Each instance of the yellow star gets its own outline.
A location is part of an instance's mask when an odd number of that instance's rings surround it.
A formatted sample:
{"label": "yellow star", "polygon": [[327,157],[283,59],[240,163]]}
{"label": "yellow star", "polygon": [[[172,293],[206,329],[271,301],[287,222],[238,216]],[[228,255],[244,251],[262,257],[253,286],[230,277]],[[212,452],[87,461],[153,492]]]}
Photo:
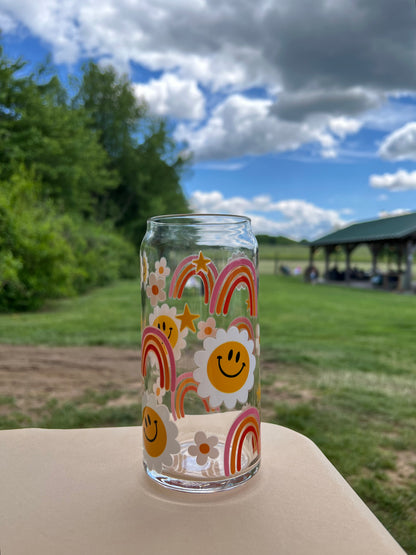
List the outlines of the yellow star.
{"label": "yellow star", "polygon": [[196,330],[195,325],[193,320],[194,320],[200,317],[200,315],[198,314],[192,314],[189,309],[188,304],[186,303],[184,308],[184,312],[182,314],[178,315],[177,314],[177,318],[181,320],[181,324],[180,331],[182,331],[186,328],[189,328],[192,332],[196,332]]}
{"label": "yellow star", "polygon": [[208,271],[207,264],[212,261],[208,258],[205,258],[200,250],[198,259],[193,260],[192,262],[196,267],[196,272],[201,271],[201,270],[207,273]]}

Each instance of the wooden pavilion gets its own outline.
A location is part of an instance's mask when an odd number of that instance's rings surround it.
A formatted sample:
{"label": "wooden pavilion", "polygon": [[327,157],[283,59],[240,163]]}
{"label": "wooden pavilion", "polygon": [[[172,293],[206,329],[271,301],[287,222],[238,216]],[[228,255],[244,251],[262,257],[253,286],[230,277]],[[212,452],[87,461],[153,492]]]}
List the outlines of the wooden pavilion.
{"label": "wooden pavilion", "polygon": [[[406,291],[412,291],[412,272],[413,254],[416,248],[416,212],[403,215],[378,219],[354,224],[329,234],[309,243],[310,251],[310,268],[314,267],[314,255],[319,248],[323,248],[325,255],[325,279],[330,279],[330,256],[341,248],[345,252],[346,266],[344,278],[347,283],[351,281],[353,273],[351,266],[351,253],[359,245],[366,244],[371,252],[372,260],[371,276],[375,276],[377,272],[377,261],[380,254],[387,247],[396,257],[398,268],[395,276],[384,276],[386,284],[386,279],[394,278],[397,282],[397,288]],[[404,261],[404,270],[401,268]]]}

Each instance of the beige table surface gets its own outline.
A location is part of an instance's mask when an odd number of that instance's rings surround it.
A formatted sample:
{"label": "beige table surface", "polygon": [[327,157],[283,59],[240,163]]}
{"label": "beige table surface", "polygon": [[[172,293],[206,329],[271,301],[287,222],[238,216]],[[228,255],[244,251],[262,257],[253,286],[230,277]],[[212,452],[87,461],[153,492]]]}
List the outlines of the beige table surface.
{"label": "beige table surface", "polygon": [[376,555],[405,553],[315,445],[305,437],[286,428],[270,424],[262,424],[262,465],[257,475],[246,484],[228,492],[209,494],[189,494],[166,490],[146,477],[141,464],[141,427],[71,430],[47,430],[35,429],[0,431],[0,555],[61,555],[200,554],[262,554]]}

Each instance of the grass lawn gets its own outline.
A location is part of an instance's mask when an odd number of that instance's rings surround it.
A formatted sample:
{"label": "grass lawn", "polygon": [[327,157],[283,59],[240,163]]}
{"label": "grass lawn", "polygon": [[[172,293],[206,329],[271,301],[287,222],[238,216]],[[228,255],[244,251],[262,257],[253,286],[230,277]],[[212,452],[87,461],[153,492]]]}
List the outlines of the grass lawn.
{"label": "grass lawn", "polygon": [[[297,279],[262,274],[260,286],[260,317],[262,336],[263,419],[297,430],[311,438],[322,450],[409,554],[416,554],[416,353],[415,329],[416,296],[331,286],[308,285]],[[46,310],[35,314],[0,315],[0,343],[60,345],[107,345],[137,348],[139,339],[139,290],[136,282],[122,282],[75,299],[50,303]],[[110,392],[104,398],[87,391],[84,397],[63,406],[53,400],[39,412],[39,420],[29,424],[58,427],[136,424],[137,408],[119,407],[110,404],[121,392]],[[23,415],[17,415],[15,421],[2,422],[5,428],[28,424]],[[13,406],[13,395],[0,399],[0,405]]]}

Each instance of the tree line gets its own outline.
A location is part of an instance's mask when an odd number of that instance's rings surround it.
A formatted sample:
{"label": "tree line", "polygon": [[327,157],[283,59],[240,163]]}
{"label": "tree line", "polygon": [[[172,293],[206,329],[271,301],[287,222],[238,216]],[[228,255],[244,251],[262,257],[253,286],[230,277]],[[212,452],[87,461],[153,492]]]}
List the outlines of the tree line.
{"label": "tree line", "polygon": [[31,73],[25,71],[27,64],[23,59],[9,60],[0,44],[0,312],[35,309],[41,306],[47,298],[75,295],[118,278],[137,277],[137,250],[146,227],[147,217],[155,214],[188,212],[188,206],[179,182],[190,161],[181,155],[178,146],[172,138],[167,120],[150,116],[145,104],[136,98],[129,78],[118,74],[112,67],[100,67],[91,60],[83,66],[80,76],[70,79],[70,85],[64,86],[53,68],[46,64]]}

